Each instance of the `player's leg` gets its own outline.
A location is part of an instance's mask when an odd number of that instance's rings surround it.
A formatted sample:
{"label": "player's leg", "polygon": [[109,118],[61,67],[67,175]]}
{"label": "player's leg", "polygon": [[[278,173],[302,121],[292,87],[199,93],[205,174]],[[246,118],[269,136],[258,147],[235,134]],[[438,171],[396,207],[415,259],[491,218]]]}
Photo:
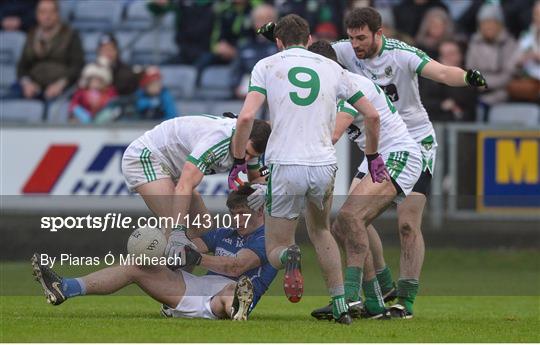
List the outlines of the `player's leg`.
{"label": "player's leg", "polygon": [[33,273],[43,288],[48,302],[57,305],[72,297],[87,295],[104,295],[111,294],[133,283],[137,284],[149,295],[158,301],[171,306],[177,306],[185,291],[185,285],[181,275],[161,266],[141,267],[130,265],[109,267],[78,278],[62,278],[50,268],[39,263],[37,253],[32,258]]}
{"label": "player's leg", "polygon": [[368,227],[368,236],[370,244],[370,249],[373,259],[373,265],[376,272],[376,276],[382,291],[384,302],[393,301],[396,297],[396,290],[394,281],[390,270],[385,261],[382,242],[374,226],[371,223]]}
{"label": "player's leg", "polygon": [[398,304],[406,308],[406,317],[412,317],[414,300],[418,292],[420,274],[424,259],[425,247],[421,228],[422,216],[426,201],[426,196],[420,193],[412,192],[398,207],[398,215],[399,233],[401,245],[400,266],[400,276],[397,285],[397,290]]}
{"label": "player's leg", "polygon": [[320,267],[327,287],[332,300],[332,310],[333,318],[339,322],[351,323],[346,303],[342,272],[340,252],[336,242],[330,231],[330,214],[332,202],[332,197],[331,193],[324,202],[322,210],[317,205],[310,201],[307,205],[305,217],[309,237],[315,249]]}
{"label": "player's leg", "polygon": [[301,271],[301,254],[300,249],[295,243],[295,232],[298,222],[298,218],[305,206],[305,194],[308,188],[307,183],[306,167],[286,165],[271,164],[267,190],[265,220],[265,243],[268,260],[272,266],[278,269],[285,268],[283,284],[284,290],[288,300],[294,303],[299,301],[303,293],[303,279]]}
{"label": "player's leg", "polygon": [[367,226],[381,213],[389,206],[396,195],[396,189],[390,180],[382,183],[372,183],[370,176],[365,176],[349,196],[337,216],[338,230],[346,237],[345,249],[348,259],[350,257],[355,258],[356,262],[348,261],[348,265],[355,265],[350,267],[358,267],[360,276],[365,275],[362,285],[366,298],[365,307],[368,313],[374,315],[378,315],[384,313],[384,305],[380,303],[382,295],[376,279],[374,278],[375,272],[371,261],[367,262],[370,266],[365,265],[369,252],[369,240],[367,232]]}
{"label": "player's leg", "polygon": [[[355,302],[360,301],[361,292],[362,270],[358,263],[361,261],[360,256],[355,253],[346,256],[346,265],[344,273],[344,277],[345,297],[348,302]],[[334,221],[331,228],[332,234],[341,249],[345,250],[346,236],[343,232],[339,231],[339,225],[337,221]],[[348,193],[350,195],[361,181],[362,178],[354,177],[351,183]],[[358,315],[354,315],[351,313],[352,316],[360,316]]]}
{"label": "player's leg", "polygon": [[139,186],[135,189],[141,196],[150,210],[156,215],[160,217],[170,217],[177,218],[172,215],[172,199],[174,194],[175,184],[171,178],[164,178],[146,183]]}
{"label": "player's leg", "polygon": [[254,296],[253,284],[249,278],[245,276],[241,276],[237,283],[229,284],[211,298],[210,305],[212,313],[220,319],[229,318],[235,320],[247,320],[247,318]]}

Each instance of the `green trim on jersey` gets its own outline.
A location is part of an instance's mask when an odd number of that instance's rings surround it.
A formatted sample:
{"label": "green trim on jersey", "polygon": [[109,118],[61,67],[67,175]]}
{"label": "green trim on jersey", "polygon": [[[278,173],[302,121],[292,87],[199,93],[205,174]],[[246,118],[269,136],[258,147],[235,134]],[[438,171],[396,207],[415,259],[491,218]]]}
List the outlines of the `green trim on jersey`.
{"label": "green trim on jersey", "polygon": [[226,138],[211,147],[207,150],[198,158],[195,157],[190,154],[187,158],[187,160],[195,165],[202,173],[206,173],[214,163],[218,160],[226,156],[229,150],[232,138],[233,136]]}
{"label": "green trim on jersey", "polygon": [[418,66],[415,71],[416,73],[416,74],[420,75],[423,69],[427,63],[431,61],[432,60],[429,60],[423,59],[421,63]]}
{"label": "green trim on jersey", "polygon": [[255,91],[260,93],[264,95],[265,96],[267,96],[267,92],[264,88],[256,86],[252,86],[250,85],[248,89],[248,92]]}
{"label": "green trim on jersey", "polygon": [[139,158],[146,178],[147,182],[151,182],[157,180],[156,175],[150,159],[151,152],[148,148],[144,147]]}
{"label": "green trim on jersey", "polygon": [[271,215],[272,203],[272,178],[273,164],[270,164],[269,168],[270,172],[268,176],[267,189],[266,197],[266,201],[267,211],[269,215]]}
{"label": "green trim on jersey", "polygon": [[344,100],[340,100],[338,103],[337,110],[339,112],[344,112],[350,115],[354,118],[355,118],[360,114],[354,109],[350,108],[346,106]]}
{"label": "green trim on jersey", "polygon": [[364,97],[364,94],[360,91],[359,91],[356,93],[346,101],[351,105],[357,102],[360,98]]}
{"label": "green trim on jersey", "polygon": [[385,164],[391,177],[395,180],[397,180],[399,176],[405,167],[409,156],[409,151],[401,151],[399,152],[391,152]]}
{"label": "green trim on jersey", "polygon": [[290,46],[284,49],[286,50],[293,49],[293,48],[297,48],[307,50],[306,48],[300,45],[294,45]]}
{"label": "green trim on jersey", "polygon": [[387,40],[385,36],[383,34],[382,37],[382,43],[381,48],[378,54],[378,56],[382,56],[381,55],[385,49],[386,48],[386,44]]}

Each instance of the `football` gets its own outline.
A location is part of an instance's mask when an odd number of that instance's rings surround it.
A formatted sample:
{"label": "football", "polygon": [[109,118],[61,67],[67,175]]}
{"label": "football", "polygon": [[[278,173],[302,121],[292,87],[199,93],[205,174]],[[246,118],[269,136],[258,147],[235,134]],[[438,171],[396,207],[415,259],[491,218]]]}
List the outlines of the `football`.
{"label": "football", "polygon": [[162,257],[164,253],[167,243],[166,237],[160,228],[143,227],[135,230],[130,236],[127,243],[127,250],[128,254],[132,254],[138,256],[143,254],[148,257]]}

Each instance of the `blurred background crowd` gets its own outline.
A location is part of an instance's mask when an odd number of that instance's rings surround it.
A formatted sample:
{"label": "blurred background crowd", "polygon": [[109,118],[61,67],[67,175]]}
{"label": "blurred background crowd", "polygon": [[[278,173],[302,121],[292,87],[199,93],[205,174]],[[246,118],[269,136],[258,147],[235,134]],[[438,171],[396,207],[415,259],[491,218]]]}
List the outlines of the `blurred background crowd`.
{"label": "blurred background crowd", "polygon": [[[308,20],[315,40],[322,39],[333,41],[346,38],[342,18],[352,7],[370,6],[377,8],[382,16],[384,34],[418,47],[443,64],[481,70],[486,77],[490,89],[473,91],[469,88],[451,88],[420,77],[419,83],[423,102],[433,122],[455,121],[490,122],[501,105],[515,104],[537,110],[540,103],[540,0],[221,0],[0,0],[0,52],[2,121],[21,122],[82,123],[108,123],[113,121],[160,120],[188,114],[238,112],[247,91],[250,71],[258,60],[277,52],[274,44],[255,34],[255,29],[288,13],[296,13]],[[538,125],[540,114],[530,120],[532,126]]]}

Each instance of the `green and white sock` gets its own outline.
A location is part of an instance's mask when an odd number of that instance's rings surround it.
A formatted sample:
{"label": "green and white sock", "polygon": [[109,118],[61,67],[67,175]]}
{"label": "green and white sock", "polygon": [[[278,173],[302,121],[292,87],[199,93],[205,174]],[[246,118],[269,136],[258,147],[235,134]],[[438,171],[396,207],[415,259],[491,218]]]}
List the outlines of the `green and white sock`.
{"label": "green and white sock", "polygon": [[389,292],[394,286],[394,284],[391,272],[387,265],[384,268],[376,271],[376,276],[382,291],[383,295]]}
{"label": "green and white sock", "polygon": [[346,267],[345,272],[345,279],[344,283],[345,293],[345,297],[347,301],[360,301],[360,290],[362,279],[362,268],[350,266],[351,267]]}
{"label": "green and white sock", "polygon": [[378,282],[376,278],[369,281],[364,281],[362,285],[364,293],[366,298],[364,303],[366,310],[372,314],[378,314],[384,312],[385,308],[383,299],[381,289]]}
{"label": "green and white sock", "polygon": [[287,261],[287,248],[286,248],[282,250],[279,256],[279,259],[282,265],[285,265]]}
{"label": "green and white sock", "polygon": [[348,311],[348,307],[345,300],[345,296],[346,295],[342,294],[340,295],[332,296],[332,303],[333,309],[332,307],[333,315],[334,319],[338,319],[342,314]]}
{"label": "green and white sock", "polygon": [[397,289],[398,303],[404,305],[408,312],[413,313],[413,306],[419,287],[419,283],[418,279],[405,279],[399,278],[397,285]]}

